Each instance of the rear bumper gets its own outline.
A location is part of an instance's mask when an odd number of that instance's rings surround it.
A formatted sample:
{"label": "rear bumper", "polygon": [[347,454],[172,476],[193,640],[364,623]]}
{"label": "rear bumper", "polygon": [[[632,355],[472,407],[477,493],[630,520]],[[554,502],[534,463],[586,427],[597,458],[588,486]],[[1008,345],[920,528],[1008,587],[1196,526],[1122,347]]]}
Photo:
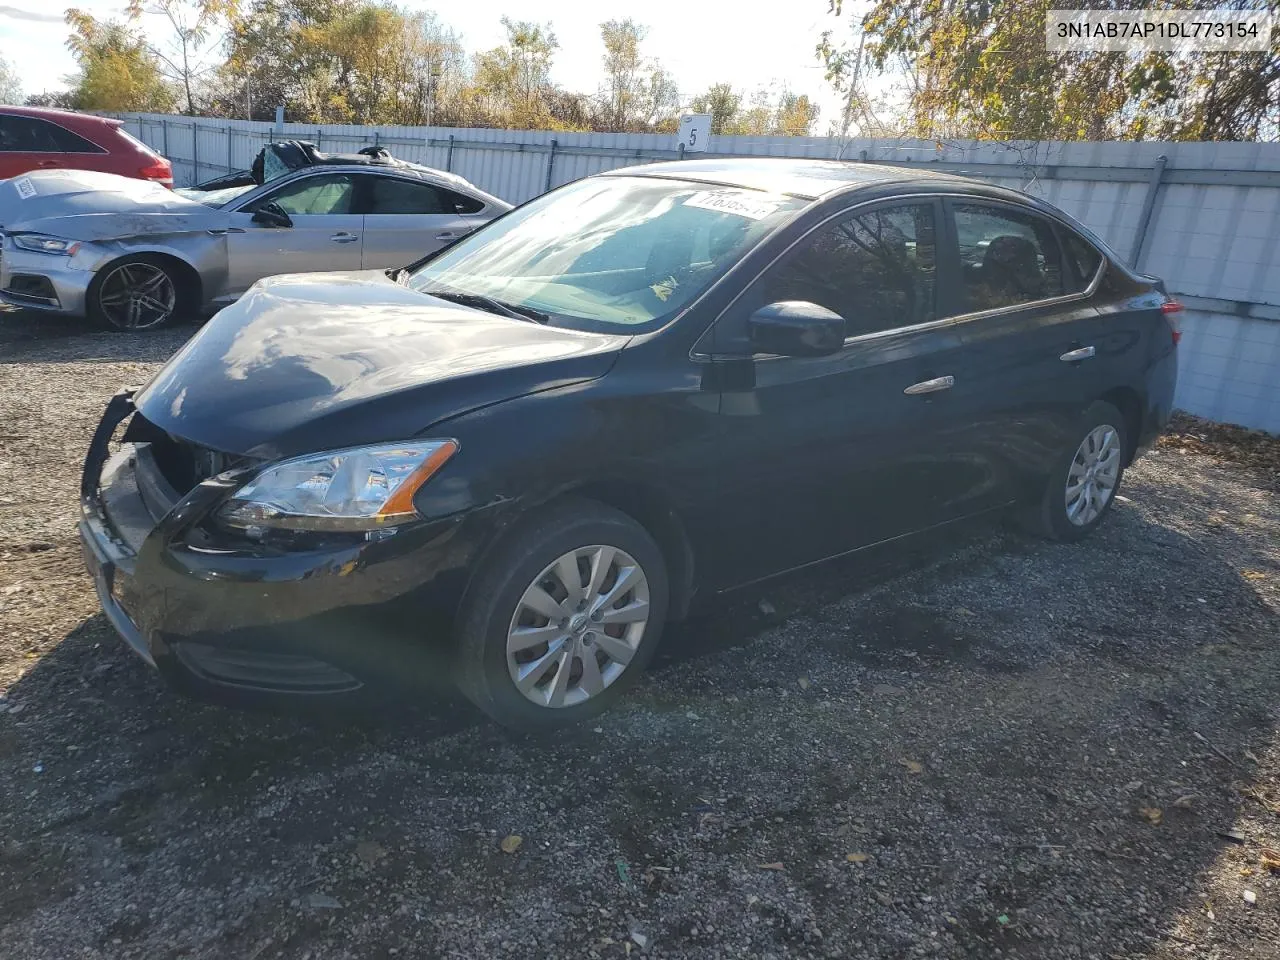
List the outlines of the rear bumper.
{"label": "rear bumper", "polygon": [[302,552],[284,552],[251,545],[210,548],[198,534],[198,526],[243,480],[228,474],[204,481],[180,497],[154,476],[147,444],[125,444],[119,453],[107,457],[107,443],[115,427],[133,412],[128,394],[114,398],[92,442],[82,482],[80,533],[85,558],[106,617],[131,650],[183,692],[219,700],[355,694],[363,690],[445,691],[449,684],[449,627],[473,560],[490,527],[486,517],[475,515],[412,525],[385,540],[355,542]]}
{"label": "rear bumper", "polygon": [[1155,361],[1146,372],[1144,387],[1145,403],[1140,430],[1135,443],[1134,460],[1146,453],[1154,445],[1158,438],[1167,428],[1172,416],[1177,377],[1177,351],[1174,347]]}

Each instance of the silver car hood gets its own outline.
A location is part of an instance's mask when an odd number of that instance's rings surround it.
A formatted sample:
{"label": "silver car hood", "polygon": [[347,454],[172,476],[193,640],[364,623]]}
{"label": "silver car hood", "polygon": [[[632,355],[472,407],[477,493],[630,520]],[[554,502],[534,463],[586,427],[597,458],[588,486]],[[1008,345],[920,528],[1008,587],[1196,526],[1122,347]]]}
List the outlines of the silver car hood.
{"label": "silver car hood", "polygon": [[77,240],[104,240],[148,234],[159,234],[206,228],[221,222],[226,217],[221,211],[183,197],[156,183],[99,172],[72,170],[43,170],[0,181],[0,228],[10,232],[37,232]]}

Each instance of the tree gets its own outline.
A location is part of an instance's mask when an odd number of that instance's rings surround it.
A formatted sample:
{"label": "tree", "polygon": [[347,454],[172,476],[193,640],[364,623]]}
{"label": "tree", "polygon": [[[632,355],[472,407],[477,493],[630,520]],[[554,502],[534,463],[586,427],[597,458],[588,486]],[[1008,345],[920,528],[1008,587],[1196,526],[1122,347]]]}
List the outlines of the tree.
{"label": "tree", "polygon": [[62,109],[75,109],[75,99],[72,91],[44,91],[38,94],[29,95],[25,101],[25,106]]}
{"label": "tree", "polygon": [[673,119],[679,109],[679,94],[674,77],[655,60],[643,56],[640,46],[648,30],[629,19],[607,21],[599,26],[605,51],[603,61],[605,77],[598,96],[600,104],[596,128],[612,132],[647,131],[669,119]]}
{"label": "tree", "polygon": [[66,20],[73,30],[66,44],[79,64],[79,73],[72,78],[71,102],[75,109],[115,112],[141,111],[148,112],[168,112],[174,105],[173,92],[162,75],[158,61],[145,42],[126,24],[115,21],[100,22],[82,11],[72,9],[67,11]]}
{"label": "tree", "polygon": [[333,81],[332,54],[324,40],[335,21],[354,5],[346,0],[254,0],[231,18],[226,63],[218,75],[222,89],[218,102],[221,111],[229,115],[243,115],[250,119],[272,120],[276,105],[283,105],[290,120],[317,122],[327,119]]}
{"label": "tree", "polygon": [[4,58],[0,56],[0,104],[7,104],[16,105],[21,103],[22,93],[21,84],[16,72]]}
{"label": "tree", "polygon": [[554,87],[549,78],[554,55],[559,45],[549,25],[543,26],[527,21],[513,21],[504,16],[501,22],[507,33],[507,44],[477,55],[475,84],[499,122],[525,128],[545,126],[549,118],[548,99]]}
{"label": "tree", "polygon": [[778,99],[774,114],[772,132],[778,135],[795,136],[809,136],[819,116],[819,109],[807,95],[797,95],[788,90],[783,90]]}
{"label": "tree", "polygon": [[145,14],[164,18],[169,24],[173,36],[164,44],[148,44],[149,48],[159,64],[164,77],[181,89],[187,115],[196,115],[196,92],[219,64],[213,57],[226,41],[229,22],[237,13],[237,0],[129,0],[127,10],[130,20],[137,21]]}
{"label": "tree", "polygon": [[711,135],[719,135],[732,132],[738,127],[742,95],[735,92],[729,83],[717,83],[693,99],[690,106],[694,113],[707,113],[712,114]]}
{"label": "tree", "polygon": [[655,62],[651,66],[645,89],[645,107],[649,126],[656,132],[675,132],[678,127],[678,116],[680,108],[680,93],[673,75]]}
{"label": "tree", "polygon": [[605,51],[603,59],[605,78],[600,94],[602,104],[601,119],[605,130],[619,132],[629,130],[638,118],[637,114],[644,110],[643,103],[647,98],[644,86],[645,61],[640,51],[640,45],[647,31],[630,19],[608,21],[599,25]]}
{"label": "tree", "polygon": [[[972,136],[999,139],[1093,139],[1157,137],[1179,139],[1274,139],[1280,135],[1280,46],[1266,53],[1221,54],[1183,53],[1061,53],[1045,49],[1045,18],[1051,0],[874,0],[870,9],[855,25],[853,44],[839,44],[828,30],[818,48],[830,80],[849,93],[850,112],[867,111],[866,76],[870,70],[899,77],[903,132],[922,137]],[[1143,9],[1146,0],[1087,0],[1079,6],[1111,10]],[[1280,0],[1235,0],[1239,8],[1280,10]],[[1222,5],[1208,0],[1175,0],[1167,6],[1191,10]],[[839,17],[841,0],[832,0],[832,11]]]}

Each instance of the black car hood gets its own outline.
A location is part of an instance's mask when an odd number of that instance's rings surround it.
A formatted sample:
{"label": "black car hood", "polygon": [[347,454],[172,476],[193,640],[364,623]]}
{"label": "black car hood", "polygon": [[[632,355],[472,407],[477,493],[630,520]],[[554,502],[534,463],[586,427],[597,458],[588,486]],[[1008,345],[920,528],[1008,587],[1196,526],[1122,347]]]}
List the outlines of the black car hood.
{"label": "black car hood", "polygon": [[541,390],[597,378],[606,373],[630,337],[579,332],[503,317],[426,296],[374,272],[284,275],[264,280],[212,319],[134,399],[144,418],[171,434],[223,452],[268,458],[413,437],[436,422],[474,409]]}

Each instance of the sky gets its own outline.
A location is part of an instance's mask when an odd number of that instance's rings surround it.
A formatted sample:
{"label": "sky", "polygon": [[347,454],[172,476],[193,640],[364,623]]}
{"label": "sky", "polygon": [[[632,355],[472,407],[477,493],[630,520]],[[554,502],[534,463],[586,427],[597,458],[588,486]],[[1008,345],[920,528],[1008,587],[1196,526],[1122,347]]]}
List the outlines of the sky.
{"label": "sky", "polygon": [[[630,17],[649,28],[643,51],[661,61],[675,76],[685,101],[714,83],[727,82],[746,94],[772,83],[812,97],[822,110],[814,132],[821,135],[839,112],[839,99],[824,81],[822,68],[814,56],[814,48],[823,29],[848,30],[848,18],[837,20],[828,13],[828,0],[793,0],[782,5],[789,15],[779,16],[775,6],[768,17],[752,16],[750,5],[663,0],[597,0],[585,15],[583,0],[522,0],[509,6],[508,16],[551,24],[559,43],[552,79],[568,89],[593,93],[601,80],[600,21]],[[5,0],[0,3],[0,54],[16,68],[27,94],[65,86],[63,79],[75,66],[64,45],[67,30],[57,9],[36,0]],[[406,1],[410,9],[430,9],[457,32],[468,52],[491,48],[503,42],[502,6],[469,0]],[[76,5],[99,17],[117,16],[125,4],[119,0],[82,0]]]}

